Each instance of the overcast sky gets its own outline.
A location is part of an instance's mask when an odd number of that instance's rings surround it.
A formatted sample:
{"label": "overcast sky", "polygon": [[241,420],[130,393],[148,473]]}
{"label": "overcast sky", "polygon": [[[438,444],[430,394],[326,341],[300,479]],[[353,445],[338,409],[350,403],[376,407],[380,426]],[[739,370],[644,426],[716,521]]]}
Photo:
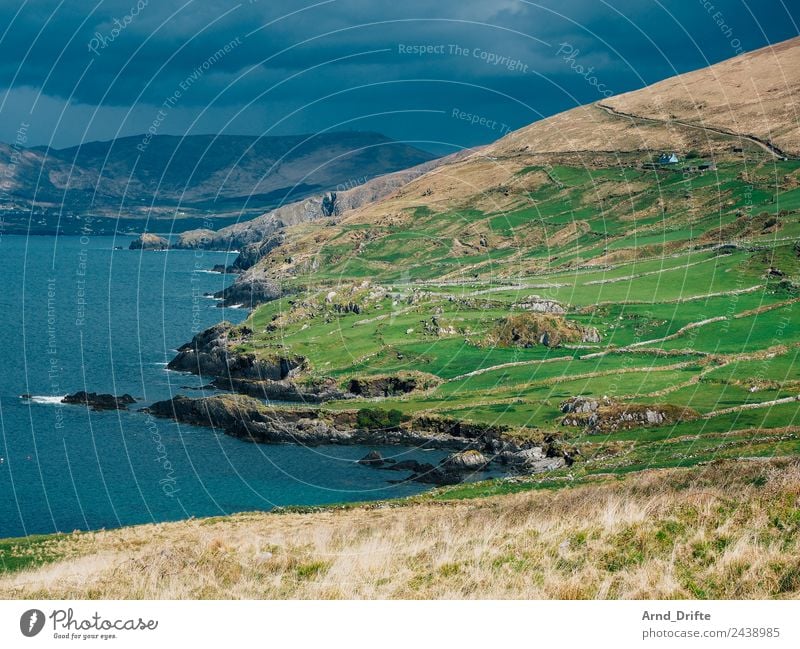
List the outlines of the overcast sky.
{"label": "overcast sky", "polygon": [[151,128],[158,133],[294,134],[327,130],[372,130],[441,153],[498,139],[505,132],[559,111],[656,81],[799,35],[800,3],[795,0],[458,0],[245,0],[240,3],[217,0],[3,0],[0,14],[0,141],[13,142],[22,124],[30,144],[64,147],[87,141],[142,133]]}

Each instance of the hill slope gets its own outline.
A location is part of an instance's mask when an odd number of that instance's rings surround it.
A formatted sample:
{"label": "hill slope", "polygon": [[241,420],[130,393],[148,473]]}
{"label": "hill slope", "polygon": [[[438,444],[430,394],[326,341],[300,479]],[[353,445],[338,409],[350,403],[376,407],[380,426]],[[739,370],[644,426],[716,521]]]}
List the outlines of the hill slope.
{"label": "hill slope", "polygon": [[[533,124],[474,154],[436,167],[388,196],[319,225],[308,223],[286,229],[283,242],[246,273],[227,295],[229,301],[248,302],[248,286],[256,287],[255,298],[269,301],[251,314],[245,334],[229,344],[232,352],[296,368],[281,380],[296,386],[280,394],[325,402],[323,412],[373,408],[376,395],[411,419],[411,429],[429,427],[427,416],[504,428],[510,438],[557,440],[566,457],[580,460],[556,473],[574,475],[700,463],[715,458],[800,452],[797,418],[800,383],[795,378],[800,332],[790,327],[800,303],[800,160],[784,160],[759,140],[693,125],[619,115],[593,104]],[[800,43],[797,39],[774,49],[793,89],[800,67],[793,65]],[[234,387],[250,395],[275,396],[276,386],[251,375],[236,381]],[[741,79],[717,74],[703,71],[734,89]],[[658,163],[663,151],[677,152],[678,164]],[[751,55],[758,74],[763,51],[737,59],[744,66]],[[505,457],[489,446],[480,449],[501,464]],[[721,115],[724,107],[708,104],[709,112]]]}
{"label": "hill slope", "polygon": [[612,97],[605,104],[620,112],[666,121],[675,121],[752,136],[769,143],[787,155],[797,157],[800,153],[800,113],[797,98],[800,93],[800,79],[797,74],[800,64],[800,48],[796,38],[707,68],[662,81],[643,90]]}
{"label": "hill slope", "polygon": [[[724,462],[700,469],[645,472],[622,482],[608,478],[556,491],[521,485],[522,493],[465,501],[448,491],[393,507],[358,507],[309,513],[249,514],[56,537],[11,540],[0,547],[0,596],[5,598],[200,599],[208,598],[367,599],[553,598],[558,599],[736,599],[795,598],[799,596],[797,514],[790,504],[796,497],[800,473],[796,462]],[[35,569],[2,577],[3,568],[21,565]]]}

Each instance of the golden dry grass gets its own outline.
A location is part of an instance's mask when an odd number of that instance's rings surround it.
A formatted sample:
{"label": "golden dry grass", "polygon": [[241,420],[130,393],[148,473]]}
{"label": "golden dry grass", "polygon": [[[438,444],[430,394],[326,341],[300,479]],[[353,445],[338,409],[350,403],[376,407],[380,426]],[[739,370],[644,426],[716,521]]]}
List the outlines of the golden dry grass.
{"label": "golden dry grass", "polygon": [[732,132],[753,135],[773,143],[788,153],[796,155],[800,150],[800,105],[797,100],[800,89],[800,80],[796,72],[800,63],[800,38],[796,38],[727,60],[707,68],[670,78],[641,90],[627,93],[608,99],[605,103],[622,112],[664,120],[676,119],[694,124],[719,128]]}
{"label": "golden dry grass", "polygon": [[795,460],[720,462],[691,470],[648,471],[622,480],[612,478],[573,488],[440,503],[428,501],[399,507],[369,506],[312,513],[250,514],[74,535],[64,549],[72,558],[0,579],[0,595],[7,598],[688,598],[692,597],[745,598],[797,597],[800,593],[800,512],[800,464]]}

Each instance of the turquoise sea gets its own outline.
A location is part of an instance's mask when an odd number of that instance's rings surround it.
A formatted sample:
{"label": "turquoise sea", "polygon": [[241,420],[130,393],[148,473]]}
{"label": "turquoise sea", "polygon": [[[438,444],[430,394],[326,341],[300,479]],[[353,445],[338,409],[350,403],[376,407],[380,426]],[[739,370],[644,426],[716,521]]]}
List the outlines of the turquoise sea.
{"label": "turquoise sea", "polygon": [[[217,302],[203,295],[223,288],[233,278],[206,271],[215,264],[233,261],[230,255],[205,251],[128,251],[129,237],[23,236],[0,234],[3,284],[0,294],[0,330],[3,338],[0,366],[0,537],[116,527],[131,524],[268,509],[281,505],[317,504],[398,497],[423,491],[424,484],[392,484],[400,475],[358,465],[354,462],[373,448],[392,458],[437,462],[444,453],[402,448],[327,446],[309,448],[293,445],[254,445],[208,429],[187,426],[136,412],[137,407],[178,394],[200,395],[201,378],[164,369],[176,347],[190,339],[193,333],[224,319],[239,322],[248,314],[242,310],[217,308]],[[141,400],[128,412],[90,412],[85,407],[56,404],[60,396],[80,390],[132,395]],[[21,400],[21,394],[33,395],[33,400]]]}

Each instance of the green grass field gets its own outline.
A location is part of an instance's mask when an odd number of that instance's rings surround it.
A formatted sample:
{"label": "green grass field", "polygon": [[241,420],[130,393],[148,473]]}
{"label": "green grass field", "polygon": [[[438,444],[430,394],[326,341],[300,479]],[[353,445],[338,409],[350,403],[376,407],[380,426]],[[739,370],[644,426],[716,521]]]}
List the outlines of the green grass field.
{"label": "green grass field", "polygon": [[[334,378],[344,386],[351,377],[419,372],[436,377],[437,388],[386,399],[386,405],[408,414],[433,413],[465,420],[510,426],[523,435],[533,432],[555,435],[579,449],[583,461],[570,469],[571,474],[624,473],[641,468],[690,465],[716,458],[797,453],[800,382],[795,362],[800,344],[799,314],[800,282],[800,188],[800,162],[764,160],[757,165],[728,162],[703,175],[622,166],[602,168],[551,167],[542,186],[519,192],[507,212],[488,212],[469,207],[439,213],[424,204],[413,209],[413,226],[346,224],[318,253],[323,262],[294,285],[299,292],[257,308],[248,321],[257,334],[242,349],[260,354],[289,353],[307,357],[310,376]],[[688,407],[697,418],[600,434],[562,423],[561,403],[574,396],[612,399],[617,404]],[[601,340],[558,344],[498,344],[497,333],[505,318],[543,300],[557,302],[565,311],[559,318],[583,330],[596,329]],[[369,400],[345,400],[321,406],[333,410],[363,407]],[[546,169],[529,165],[515,174],[516,183]],[[369,232],[367,243],[356,244],[352,232]],[[334,307],[357,302],[358,312]]]}

